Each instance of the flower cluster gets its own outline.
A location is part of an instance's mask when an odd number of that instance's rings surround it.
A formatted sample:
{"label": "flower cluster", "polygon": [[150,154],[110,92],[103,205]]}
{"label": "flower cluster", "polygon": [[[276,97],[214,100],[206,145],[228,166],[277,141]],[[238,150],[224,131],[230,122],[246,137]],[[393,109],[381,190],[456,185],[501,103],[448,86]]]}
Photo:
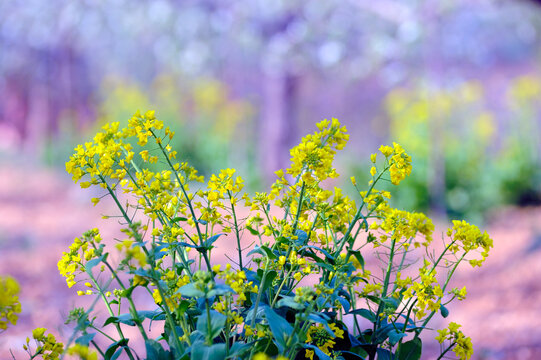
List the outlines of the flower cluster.
{"label": "flower cluster", "polygon": [[50,333],[46,335],[44,333],[48,330],[44,328],[37,328],[32,331],[32,336],[36,344],[36,348],[33,352],[31,351],[30,338],[27,337],[26,341],[26,345],[23,346],[24,348],[29,354],[32,359],[40,355],[44,360],[58,360],[63,353],[64,347],[63,343],[57,341],[54,335]]}
{"label": "flower cluster", "polygon": [[[331,356],[333,352],[333,347],[336,343],[336,339],[344,339],[344,331],[337,326],[333,323],[328,323],[329,329],[320,324],[316,325],[312,325],[309,329],[307,333],[306,343],[312,344],[318,347],[321,351],[327,355]],[[311,360],[315,359],[314,358],[314,350],[306,350],[305,357]]]}
{"label": "flower cluster", "polygon": [[[81,335],[67,353],[86,359],[96,359],[96,354],[88,350],[90,331],[111,341],[110,350],[101,349],[93,343],[99,353],[116,357],[124,353],[130,359],[138,358],[129,345],[123,327],[132,326],[137,328],[148,352],[160,357],[261,359],[338,358],[349,352],[369,359],[383,351],[388,357],[406,358],[401,349],[421,353],[420,335],[432,317],[443,309],[448,302],[466,297],[465,290],[447,289],[450,278],[467,253],[480,248],[483,260],[492,244],[489,237],[467,223],[457,222],[450,231],[451,242],[437,258],[430,249],[434,228],[432,221],[423,214],[394,209],[389,205],[390,191],[376,189],[376,184],[385,179],[397,185],[411,173],[411,158],[399,144],[379,147],[382,155],[372,154],[371,179],[366,190],[358,189],[356,179],[351,178],[356,190],[351,197],[338,187],[330,188],[325,180],[339,176],[333,166],[335,153],[344,147],[349,137],[346,128],[335,119],[317,124],[318,131],[303,138],[301,143],[291,150],[291,167],[276,172],[277,178],[269,192],[259,192],[251,197],[243,193],[244,182],[234,169],[225,169],[210,177],[207,183],[190,164],[173,162],[177,155],[168,143],[174,134],[151,113],[135,114],[123,130],[115,123],[105,126],[90,143],[77,147],[66,168],[83,188],[97,184],[116,202],[127,238],[117,241],[114,261],[96,229],[75,240],[57,266],[70,287],[77,283],[77,274],[85,273],[89,281],[84,284],[89,289],[80,293],[101,297],[108,314],[102,327],[114,327],[113,331],[105,332],[94,324],[95,317],[82,310],[72,313]],[[363,247],[371,244],[383,265],[382,277],[365,262]],[[219,264],[211,251],[226,244],[236,245],[236,253],[227,250],[228,264]],[[445,333],[456,353],[469,356],[462,338]],[[147,327],[161,321],[162,336],[156,340],[149,338]],[[420,246],[427,255],[422,257],[423,267],[414,271],[406,271],[416,260]],[[346,315],[353,317],[354,327],[348,328],[342,321]],[[202,182],[195,191],[189,190],[194,181]],[[240,207],[251,213],[240,218]],[[146,303],[135,295],[150,297]],[[368,327],[359,317],[370,322]],[[37,333],[40,342],[44,335]]]}
{"label": "flower cluster", "polygon": [[[411,164],[411,158],[398,143],[393,143],[393,147],[387,146],[381,146],[379,150],[386,158],[389,164],[389,169],[391,181],[394,185],[399,185],[399,183],[411,174],[412,167]],[[373,176],[376,174],[371,171]]]}
{"label": "flower cluster", "polygon": [[470,338],[465,336],[461,330],[458,329],[462,326],[456,323],[451,322],[447,328],[438,331],[439,335],[435,339],[442,345],[446,340],[450,342],[453,348],[453,352],[462,360],[469,359],[473,354],[473,349],[472,344]]}
{"label": "flower cluster", "polygon": [[291,166],[286,172],[294,177],[305,174],[304,180],[308,182],[313,181],[313,176],[320,181],[330,177],[333,178],[338,176],[332,165],[336,151],[343,149],[349,138],[345,126],[342,126],[337,119],[332,119],[332,122],[325,120],[317,124],[317,128],[321,131],[304,137],[299,145],[290,150],[291,160]]}
{"label": "flower cluster", "polygon": [[17,314],[21,312],[21,305],[18,297],[20,290],[19,285],[16,280],[9,276],[0,277],[0,330],[4,330],[8,328],[8,323],[15,325],[18,319],[18,315]]}
{"label": "flower cluster", "polygon": [[469,261],[472,266],[481,266],[485,260],[489,253],[490,248],[493,247],[493,241],[486,232],[482,233],[477,226],[469,224],[465,221],[454,220],[452,228],[448,229],[447,235],[453,239],[454,243],[451,248],[451,251],[455,252],[462,250],[466,253],[477,249],[481,249],[481,259],[471,259]]}
{"label": "flower cluster", "polygon": [[65,277],[68,287],[71,287],[76,284],[75,278],[78,273],[82,271],[83,264],[94,258],[99,257],[101,254],[103,247],[100,243],[102,239],[98,229],[95,228],[84,233],[82,238],[75,238],[73,244],[69,247],[70,251],[68,252],[64,252],[61,259],[58,263],[58,268],[61,275]]}

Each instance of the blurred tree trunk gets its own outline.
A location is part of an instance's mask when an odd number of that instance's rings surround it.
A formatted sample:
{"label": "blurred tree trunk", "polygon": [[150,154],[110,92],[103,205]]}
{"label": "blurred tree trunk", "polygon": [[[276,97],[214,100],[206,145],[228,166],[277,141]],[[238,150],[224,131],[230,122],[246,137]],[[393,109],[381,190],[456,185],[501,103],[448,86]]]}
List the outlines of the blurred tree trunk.
{"label": "blurred tree trunk", "polygon": [[271,183],[275,178],[274,172],[282,168],[286,168],[289,160],[289,150],[295,140],[295,136],[297,129],[297,115],[296,110],[298,90],[298,77],[286,71],[265,72],[262,86],[263,88],[263,99],[259,143],[259,157],[262,162],[261,166],[266,183]]}

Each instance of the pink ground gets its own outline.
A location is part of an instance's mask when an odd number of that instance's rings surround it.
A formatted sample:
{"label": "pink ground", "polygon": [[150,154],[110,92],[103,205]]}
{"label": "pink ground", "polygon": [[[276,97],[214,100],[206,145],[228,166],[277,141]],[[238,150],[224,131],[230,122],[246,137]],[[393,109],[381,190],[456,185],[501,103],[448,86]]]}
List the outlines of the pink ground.
{"label": "pink ground", "polygon": [[[64,280],[58,273],[57,262],[74,238],[90,228],[99,227],[105,237],[117,234],[117,225],[114,220],[101,220],[101,213],[114,214],[114,209],[110,203],[105,202],[93,208],[89,201],[92,190],[81,190],[66,177],[58,175],[50,171],[31,169],[12,165],[0,168],[0,274],[14,276],[21,284],[22,290],[20,298],[23,309],[18,325],[0,335],[0,359],[10,358],[9,348],[19,360],[27,358],[22,350],[22,345],[35,327],[46,327],[66,340],[72,332],[62,324],[70,309],[89,301],[75,295],[73,289],[68,289]],[[509,209],[494,215],[486,229],[495,241],[495,247],[484,266],[474,271],[466,266],[456,274],[455,286],[468,286],[467,300],[451,305],[448,320],[461,323],[466,334],[471,336],[475,350],[474,359],[541,359],[541,208]],[[228,262],[223,253],[235,253],[232,247],[227,249],[222,246],[215,261]],[[427,350],[436,351],[436,342],[427,338],[426,342],[433,345]],[[433,358],[427,352],[423,358],[428,359]]]}

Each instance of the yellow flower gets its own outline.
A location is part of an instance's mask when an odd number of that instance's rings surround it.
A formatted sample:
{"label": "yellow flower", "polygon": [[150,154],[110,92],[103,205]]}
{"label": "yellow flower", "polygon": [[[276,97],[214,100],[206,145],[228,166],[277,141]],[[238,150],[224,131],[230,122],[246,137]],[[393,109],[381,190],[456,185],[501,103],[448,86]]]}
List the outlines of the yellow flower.
{"label": "yellow flower", "polygon": [[42,339],[44,334],[46,330],[45,328],[37,328],[32,331],[32,335],[34,339],[38,340]]}
{"label": "yellow flower", "polygon": [[98,356],[97,352],[94,352],[90,350],[87,346],[80,344],[75,344],[68,349],[67,353],[70,355],[77,355],[80,360],[97,360]]}

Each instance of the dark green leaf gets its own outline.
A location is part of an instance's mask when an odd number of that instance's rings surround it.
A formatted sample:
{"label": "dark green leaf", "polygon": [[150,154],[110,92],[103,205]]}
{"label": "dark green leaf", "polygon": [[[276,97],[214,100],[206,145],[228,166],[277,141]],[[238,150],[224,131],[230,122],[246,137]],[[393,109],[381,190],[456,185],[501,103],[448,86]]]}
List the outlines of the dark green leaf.
{"label": "dark green leaf", "polygon": [[171,352],[165,350],[160,343],[152,339],[145,339],[145,347],[147,356],[146,360],[171,360],[172,356]]}
{"label": "dark green leaf", "polygon": [[277,275],[277,273],[275,270],[271,270],[269,271],[268,271],[263,279],[262,278],[261,284],[262,288],[259,290],[263,292],[265,291],[272,285],[273,281]]}
{"label": "dark green leaf", "polygon": [[389,343],[394,346],[396,344],[404,337],[406,336],[406,334],[400,331],[395,330],[397,329],[392,329],[394,330],[389,331],[388,335],[389,339]]}
{"label": "dark green leaf", "polygon": [[381,343],[387,339],[390,331],[394,330],[394,326],[391,324],[385,324],[376,330],[376,335],[375,339],[376,343],[380,344]]}
{"label": "dark green leaf", "polygon": [[418,360],[421,358],[422,348],[422,342],[420,338],[415,338],[407,342],[401,344],[399,350],[397,354],[398,360]]}
{"label": "dark green leaf", "polygon": [[360,263],[363,270],[364,270],[365,263],[364,259],[361,254],[359,250],[354,250],[348,249],[348,252],[356,258],[359,263]]}
{"label": "dark green leaf", "polygon": [[284,297],[279,300],[278,299],[277,306],[278,308],[283,307],[288,307],[297,310],[303,310],[306,306],[297,302],[295,302],[293,297],[288,296],[284,296]]}
{"label": "dark green leaf", "polygon": [[179,217],[181,216],[173,218],[172,217],[171,222],[187,221],[187,218],[185,217]]}
{"label": "dark green leaf", "polygon": [[[105,353],[105,360],[111,360],[115,359],[119,356],[122,351],[123,350],[118,348],[122,347],[127,346],[129,339],[123,339],[121,340],[116,342],[110,345],[107,349]],[[119,349],[119,355],[115,354],[115,350]]]}
{"label": "dark green leaf", "polygon": [[103,325],[101,326],[103,327],[107,326],[109,324],[114,323],[118,323],[119,321],[117,317],[112,316],[108,318],[107,318]]}
{"label": "dark green leaf", "polygon": [[356,309],[349,312],[351,314],[356,314],[361,316],[373,323],[374,322],[376,321],[376,315],[371,311],[367,309]]}
{"label": "dark green leaf", "polygon": [[268,322],[277,345],[281,354],[285,351],[288,340],[291,336],[297,337],[297,335],[293,333],[293,329],[291,325],[282,317],[277,314],[274,310],[267,306],[265,306],[264,309],[265,316]]}
{"label": "dark green leaf", "polygon": [[204,334],[207,340],[211,341],[218,336],[223,329],[226,323],[227,318],[225,315],[214,310],[210,310],[210,320],[208,317],[206,312],[202,312],[204,313],[198,317],[196,326],[197,330]]}
{"label": "dark green leaf", "polygon": [[377,351],[377,359],[380,360],[392,360],[394,359],[394,355],[390,353],[390,351],[386,349],[378,348]]}
{"label": "dark green leaf", "polygon": [[124,350],[126,348],[122,347],[118,349],[112,356],[110,360],[114,360],[118,359]]}
{"label": "dark green leaf", "polygon": [[361,356],[361,355],[354,352],[346,351],[341,350],[340,352],[342,356],[346,355],[347,357],[344,358],[351,359],[356,359],[365,360],[366,356],[368,356],[368,354],[362,349],[359,350],[362,351],[364,355],[365,356]]}
{"label": "dark green leaf", "polygon": [[229,356],[234,358],[238,358],[251,349],[253,342],[248,344],[238,341],[231,346],[229,353]]}
{"label": "dark green leaf", "polygon": [[334,257],[325,250],[315,246],[311,245],[305,245],[299,250],[299,254],[302,250],[307,249],[313,249],[318,251],[322,253],[331,264],[331,265],[334,264]]}
{"label": "dark green leaf", "polygon": [[210,360],[225,359],[226,352],[226,348],[225,344],[214,344],[209,346],[202,342],[197,342],[192,345],[191,360]]}

